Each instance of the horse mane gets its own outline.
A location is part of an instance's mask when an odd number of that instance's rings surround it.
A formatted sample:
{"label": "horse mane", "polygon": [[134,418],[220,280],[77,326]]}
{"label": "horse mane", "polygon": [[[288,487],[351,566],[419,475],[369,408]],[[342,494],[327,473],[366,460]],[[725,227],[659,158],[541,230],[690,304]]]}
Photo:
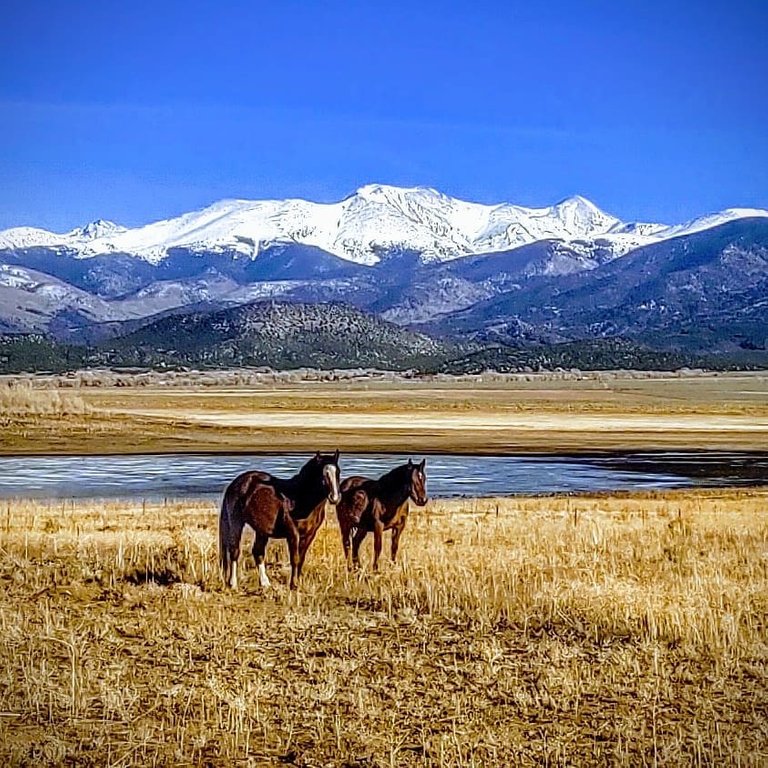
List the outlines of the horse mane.
{"label": "horse mane", "polygon": [[407,463],[394,468],[383,475],[378,480],[378,484],[381,490],[386,493],[391,493],[404,490],[408,484],[410,479],[409,475],[413,465]]}
{"label": "horse mane", "polygon": [[306,482],[307,479],[316,475],[322,470],[323,463],[317,461],[315,457],[313,457],[302,466],[296,475],[294,475],[290,480],[299,483]]}
{"label": "horse mane", "polygon": [[315,456],[305,463],[296,474],[289,479],[283,479],[275,478],[274,485],[279,491],[294,502],[295,514],[302,517],[309,512],[322,501],[326,493],[322,485],[315,482],[322,474],[323,467],[327,464],[333,462],[333,458],[321,455],[321,459],[319,462]]}

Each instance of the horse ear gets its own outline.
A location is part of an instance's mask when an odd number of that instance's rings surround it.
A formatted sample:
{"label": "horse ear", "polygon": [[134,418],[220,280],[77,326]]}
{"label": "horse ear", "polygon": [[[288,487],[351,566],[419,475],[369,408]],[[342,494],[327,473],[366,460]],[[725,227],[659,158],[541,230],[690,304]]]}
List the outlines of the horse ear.
{"label": "horse ear", "polygon": [[336,449],[334,457],[334,463],[337,464],[338,464],[340,454],[339,449]]}
{"label": "horse ear", "polygon": [[408,466],[412,466],[413,464],[412,460],[409,456],[408,462]]}
{"label": "horse ear", "polygon": [[320,461],[321,459],[321,455],[320,451],[317,451],[314,457],[315,462],[316,461]]}
{"label": "horse ear", "polygon": [[420,470],[423,474],[425,467],[426,459],[423,459],[419,465],[419,472]]}

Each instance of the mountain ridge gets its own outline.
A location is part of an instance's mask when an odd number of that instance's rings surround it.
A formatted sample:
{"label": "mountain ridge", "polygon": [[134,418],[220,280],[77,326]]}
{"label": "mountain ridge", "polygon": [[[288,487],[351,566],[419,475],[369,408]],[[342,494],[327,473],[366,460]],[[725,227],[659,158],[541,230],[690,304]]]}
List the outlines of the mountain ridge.
{"label": "mountain ridge", "polygon": [[539,209],[510,203],[484,204],[453,198],[429,187],[402,187],[370,183],[336,203],[318,203],[296,198],[269,200],[223,199],[201,209],[131,229],[100,219],[61,235],[34,227],[16,227],[0,231],[0,251],[48,247],[81,259],[112,254],[127,254],[158,265],[177,247],[199,252],[231,254],[252,259],[276,243],[312,246],[344,260],[368,266],[378,265],[392,252],[417,252],[423,262],[441,262],[484,253],[493,253],[551,238],[569,243],[606,241],[615,257],[649,243],[716,226],[728,220],[768,215],[767,209],[730,208],[675,225],[641,222],[623,222],[578,194]]}

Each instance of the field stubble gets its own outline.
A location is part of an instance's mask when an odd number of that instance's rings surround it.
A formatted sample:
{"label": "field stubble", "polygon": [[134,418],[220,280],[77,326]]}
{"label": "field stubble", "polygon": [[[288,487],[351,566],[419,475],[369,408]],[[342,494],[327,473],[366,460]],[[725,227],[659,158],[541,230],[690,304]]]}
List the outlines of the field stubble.
{"label": "field stubble", "polygon": [[270,577],[278,585],[263,593],[251,560],[246,557],[242,592],[225,592],[218,575],[215,504],[193,501],[161,504],[10,502],[0,515],[0,753],[8,765],[300,765],[304,766],[485,765],[765,765],[768,759],[768,492],[758,490],[436,502],[411,514],[400,564],[356,577],[345,571],[335,520],[324,526],[310,552],[300,593],[286,591],[283,544],[272,543],[268,551]]}

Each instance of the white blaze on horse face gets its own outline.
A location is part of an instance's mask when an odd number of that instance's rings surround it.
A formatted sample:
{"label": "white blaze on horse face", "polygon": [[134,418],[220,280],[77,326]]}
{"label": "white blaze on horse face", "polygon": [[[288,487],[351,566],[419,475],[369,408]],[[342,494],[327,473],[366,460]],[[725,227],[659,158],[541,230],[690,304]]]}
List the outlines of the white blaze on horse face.
{"label": "white blaze on horse face", "polygon": [[412,482],[412,497],[415,502],[420,505],[426,504],[428,498],[426,488],[426,478],[425,474],[421,469],[416,469]]}
{"label": "white blaze on horse face", "polygon": [[264,563],[260,563],[258,566],[260,586],[264,588],[268,588],[271,584],[266,572],[266,568]]}
{"label": "white blaze on horse face", "polygon": [[340,475],[338,466],[334,464],[328,464],[324,466],[323,471],[326,486],[329,492],[328,495],[328,499],[332,505],[338,504],[341,498],[339,487],[339,477]]}

